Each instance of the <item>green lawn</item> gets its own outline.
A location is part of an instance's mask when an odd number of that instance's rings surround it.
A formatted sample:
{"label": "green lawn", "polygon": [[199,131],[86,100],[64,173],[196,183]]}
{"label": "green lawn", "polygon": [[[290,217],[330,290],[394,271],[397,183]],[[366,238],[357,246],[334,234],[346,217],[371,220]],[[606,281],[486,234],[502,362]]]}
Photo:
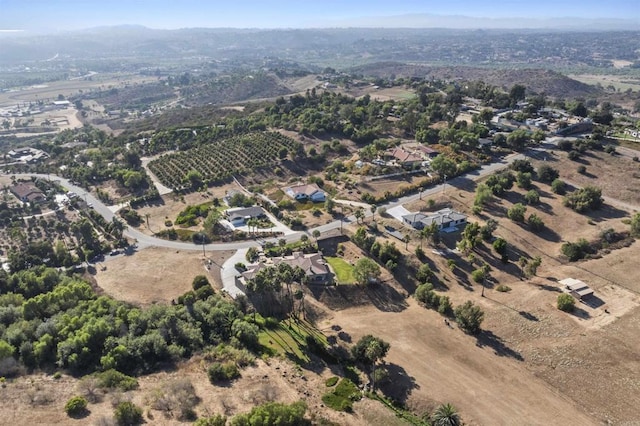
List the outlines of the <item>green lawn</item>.
{"label": "green lawn", "polygon": [[311,335],[318,339],[322,344],[327,345],[326,337],[310,324],[303,320],[295,321],[288,319],[279,323],[276,328],[268,329],[262,329],[259,334],[259,343],[266,348],[273,354],[277,353],[285,356],[299,364],[305,364],[310,361],[306,351],[306,336]]}
{"label": "green lawn", "polygon": [[340,257],[325,257],[325,259],[329,264],[333,270],[336,274],[337,282],[340,284],[350,284],[356,282],[353,273],[353,266]]}

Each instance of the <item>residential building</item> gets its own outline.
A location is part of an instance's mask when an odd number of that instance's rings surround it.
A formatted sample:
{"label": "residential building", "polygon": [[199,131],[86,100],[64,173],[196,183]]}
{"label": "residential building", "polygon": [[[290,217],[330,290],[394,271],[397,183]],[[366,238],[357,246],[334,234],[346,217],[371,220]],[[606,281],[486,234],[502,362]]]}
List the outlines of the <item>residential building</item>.
{"label": "residential building", "polygon": [[9,188],[10,190],[20,201],[24,202],[41,203],[46,201],[45,194],[31,182],[21,182]]}
{"label": "residential building", "polygon": [[262,208],[258,206],[251,206],[253,207],[242,208],[244,207],[232,208],[225,211],[225,216],[233,226],[241,226],[245,224],[248,220],[256,218],[259,219],[266,218],[266,214]]}
{"label": "residential building", "polygon": [[262,262],[251,265],[247,265],[247,271],[243,272],[242,276],[245,281],[251,280],[262,269],[272,266],[276,266],[281,263],[285,263],[293,268],[300,267],[305,273],[305,278],[307,283],[312,284],[327,284],[333,282],[333,275],[328,265],[320,253],[305,254],[301,252],[295,252],[289,256],[269,258],[267,262]]}
{"label": "residential building", "polygon": [[442,231],[454,230],[459,225],[465,225],[467,221],[467,216],[459,212],[453,210],[449,208],[445,208],[434,213],[423,213],[421,212],[409,214],[402,217],[403,222],[417,229],[422,229],[428,226],[435,222],[438,226],[438,229]]}
{"label": "residential building", "polygon": [[318,185],[314,183],[311,184],[299,185],[285,188],[284,191],[288,196],[298,201],[303,201],[324,202],[326,199],[326,193],[318,187]]}

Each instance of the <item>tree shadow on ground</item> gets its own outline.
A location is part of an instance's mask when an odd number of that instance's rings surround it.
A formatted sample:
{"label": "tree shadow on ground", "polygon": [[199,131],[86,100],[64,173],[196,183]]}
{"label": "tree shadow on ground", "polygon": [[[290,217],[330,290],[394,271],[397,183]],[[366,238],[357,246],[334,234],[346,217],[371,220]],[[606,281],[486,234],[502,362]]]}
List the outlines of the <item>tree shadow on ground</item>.
{"label": "tree shadow on ground", "polygon": [[419,389],[420,387],[413,376],[408,375],[405,369],[397,364],[387,363],[385,367],[389,375],[388,380],[378,387],[383,393],[387,397],[403,406],[405,406],[409,397],[414,389]]}
{"label": "tree shadow on ground", "polygon": [[481,347],[481,348],[486,346],[492,348],[495,354],[499,356],[505,357],[509,357],[519,361],[524,361],[524,359],[520,353],[508,347],[503,340],[492,332],[488,330],[482,330],[476,338],[476,346]]}
{"label": "tree shadow on ground", "polygon": [[348,307],[359,306],[371,304],[380,310],[386,312],[400,312],[408,307],[405,296],[401,294],[390,285],[384,282],[372,284],[366,286],[352,285],[327,286],[309,285],[308,287],[315,299],[320,301],[331,309],[337,310],[344,309]]}
{"label": "tree shadow on ground", "polygon": [[611,219],[618,219],[623,218],[629,216],[628,212],[605,203],[597,210],[587,212],[585,215],[594,221],[599,222],[605,221]]}
{"label": "tree shadow on ground", "polygon": [[591,315],[584,309],[577,305],[572,309],[574,310],[570,312],[570,314],[584,320],[587,320],[591,318]]}
{"label": "tree shadow on ground", "polygon": [[529,312],[523,311],[519,311],[518,313],[524,318],[530,321],[537,322],[539,321],[538,317],[537,317],[533,314]]}

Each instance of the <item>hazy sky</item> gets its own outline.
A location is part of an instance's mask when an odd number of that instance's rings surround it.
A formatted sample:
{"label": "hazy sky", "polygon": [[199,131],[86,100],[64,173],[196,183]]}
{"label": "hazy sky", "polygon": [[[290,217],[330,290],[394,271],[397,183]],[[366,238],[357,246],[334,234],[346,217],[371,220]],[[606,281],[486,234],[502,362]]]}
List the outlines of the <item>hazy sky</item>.
{"label": "hazy sky", "polygon": [[425,13],[440,15],[458,15],[499,18],[510,17],[545,18],[554,17],[617,18],[640,20],[640,0],[425,0],[207,0],[0,0],[0,30],[70,30],[105,25],[138,24],[154,28],[221,27],[259,28],[348,26],[359,18]]}

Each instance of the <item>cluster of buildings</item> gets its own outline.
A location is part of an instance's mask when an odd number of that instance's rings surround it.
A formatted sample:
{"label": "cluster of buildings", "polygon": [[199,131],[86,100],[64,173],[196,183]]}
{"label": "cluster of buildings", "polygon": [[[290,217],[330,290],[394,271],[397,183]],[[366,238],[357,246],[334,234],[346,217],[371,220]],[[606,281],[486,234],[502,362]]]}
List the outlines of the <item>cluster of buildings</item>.
{"label": "cluster of buildings", "polygon": [[8,152],[5,157],[5,161],[7,162],[31,164],[37,163],[47,158],[48,158],[48,154],[41,150],[29,147],[25,147],[23,148],[17,148]]}
{"label": "cluster of buildings", "polygon": [[259,271],[266,268],[276,266],[281,263],[287,264],[293,268],[301,268],[305,274],[305,281],[310,284],[329,284],[333,282],[334,275],[321,253],[315,253],[305,254],[301,252],[295,252],[289,256],[274,257],[269,258],[264,261],[254,264],[248,265],[246,271],[241,274],[241,279],[245,283],[254,278]]}

